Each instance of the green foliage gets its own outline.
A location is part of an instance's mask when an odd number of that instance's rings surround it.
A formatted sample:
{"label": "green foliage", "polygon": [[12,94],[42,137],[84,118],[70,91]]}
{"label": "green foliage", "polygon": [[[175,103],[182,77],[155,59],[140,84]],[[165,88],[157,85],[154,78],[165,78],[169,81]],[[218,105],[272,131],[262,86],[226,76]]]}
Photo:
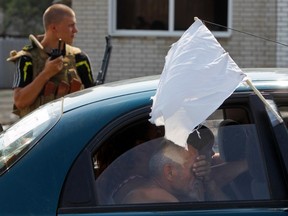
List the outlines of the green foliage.
{"label": "green foliage", "polygon": [[0,0],[0,8],[2,10],[4,17],[2,25],[1,23],[0,34],[3,36],[9,35],[20,36],[26,36],[30,34],[43,34],[42,16],[47,7],[48,7],[52,4],[53,0]]}

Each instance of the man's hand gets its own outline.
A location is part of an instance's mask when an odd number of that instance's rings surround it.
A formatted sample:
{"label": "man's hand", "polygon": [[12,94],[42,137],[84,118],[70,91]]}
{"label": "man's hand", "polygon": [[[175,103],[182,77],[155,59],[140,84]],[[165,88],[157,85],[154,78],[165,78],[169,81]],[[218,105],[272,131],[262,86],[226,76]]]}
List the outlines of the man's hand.
{"label": "man's hand", "polygon": [[206,181],[210,179],[210,177],[211,168],[210,164],[206,158],[206,156],[204,155],[199,155],[196,159],[196,160],[193,165],[193,171],[198,178],[203,178],[205,182]]}
{"label": "man's hand", "polygon": [[63,68],[63,56],[60,56],[55,59],[51,60],[50,59],[50,58],[47,59],[44,67],[43,72],[44,73],[47,75],[48,79],[49,79],[60,72]]}

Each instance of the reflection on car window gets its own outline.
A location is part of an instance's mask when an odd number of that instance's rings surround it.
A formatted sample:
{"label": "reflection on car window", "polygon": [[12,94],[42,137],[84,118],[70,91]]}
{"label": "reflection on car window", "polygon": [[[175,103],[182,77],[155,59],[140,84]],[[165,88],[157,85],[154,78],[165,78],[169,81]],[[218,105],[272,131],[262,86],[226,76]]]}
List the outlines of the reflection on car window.
{"label": "reflection on car window", "polygon": [[[264,171],[264,165],[260,149],[255,125],[251,124],[241,125],[234,121],[226,120],[221,123],[218,132],[218,144],[220,160],[226,167],[226,169],[222,169],[216,166],[214,167],[217,181],[221,184],[221,180],[225,182],[223,189],[229,196],[231,200],[242,200],[265,199],[269,198],[267,182]],[[229,173],[230,175],[225,175],[222,171]]]}
{"label": "reflection on car window", "polygon": [[157,127],[145,119],[143,122],[141,121],[134,125],[134,124],[115,134],[111,137],[105,142],[104,142],[102,146],[96,153],[94,157],[94,165],[95,173],[96,177],[100,175],[115,159],[128,150],[140,144],[155,138],[162,137],[164,134],[164,127]]}
{"label": "reflection on car window", "polygon": [[97,188],[100,189],[98,194],[99,200],[102,204],[112,204],[121,202],[119,199],[126,193],[135,185],[135,187],[141,182],[145,180],[148,176],[149,172],[148,171],[149,161],[151,156],[161,142],[161,138],[139,145],[135,147],[123,154],[114,161],[96,180],[97,184]]}
{"label": "reflection on car window", "polygon": [[278,108],[280,113],[282,118],[283,118],[285,124],[288,129],[288,106],[281,106],[279,107]]}
{"label": "reflection on car window", "polygon": [[39,139],[58,121],[61,116],[62,112],[62,101],[59,100],[52,103],[48,104],[26,116],[6,130],[0,134],[0,175],[6,170],[26,152],[30,149],[35,142]]}
{"label": "reflection on car window", "polygon": [[275,102],[273,101],[275,100],[266,99],[266,102],[270,105],[269,107],[267,106],[265,107],[268,115],[271,122],[272,126],[275,126],[282,122],[283,121],[278,119],[281,118],[280,115],[278,117],[279,112],[278,114],[278,108]]}
{"label": "reflection on car window", "polygon": [[[269,199],[268,185],[262,156],[255,125],[248,123],[248,117],[236,115],[235,112],[245,114],[243,110],[233,109],[229,110],[219,110],[207,119],[199,130],[190,135],[187,141],[188,145],[187,150],[172,143],[163,137],[163,127],[160,133],[146,133],[142,132],[130,140],[123,151],[123,146],[125,139],[120,139],[120,133],[108,142],[95,154],[96,185],[99,204],[106,205],[133,203],[187,202],[239,200],[254,200]],[[206,173],[200,175],[195,169],[194,165],[204,154],[204,159],[210,167]],[[118,148],[122,150],[115,154],[114,158],[104,162],[104,155]],[[133,134],[135,127],[131,127],[121,134],[127,138],[127,134]],[[224,112],[230,116],[237,116],[239,119],[224,119]],[[157,131],[157,127],[149,126],[150,131]],[[137,125],[137,129],[145,127]],[[137,139],[138,135],[142,138]]]}

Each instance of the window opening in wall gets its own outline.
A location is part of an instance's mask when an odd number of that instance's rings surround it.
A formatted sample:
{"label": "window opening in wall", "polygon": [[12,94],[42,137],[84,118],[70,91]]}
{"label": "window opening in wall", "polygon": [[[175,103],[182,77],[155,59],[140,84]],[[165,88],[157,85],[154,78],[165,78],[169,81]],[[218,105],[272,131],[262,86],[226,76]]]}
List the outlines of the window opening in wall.
{"label": "window opening in wall", "polygon": [[140,0],[117,0],[117,29],[144,30],[168,30],[168,0],[144,0],[146,1]]}
{"label": "window opening in wall", "polygon": [[[111,15],[110,30],[112,35],[123,35],[146,36],[153,35],[166,36],[181,35],[194,21],[194,17],[198,17],[201,19],[224,26],[231,27],[232,0],[223,0],[219,1],[209,0],[155,0],[110,0]],[[231,30],[207,23],[206,22],[207,27],[213,32],[215,36],[222,37],[230,36]]]}
{"label": "window opening in wall", "polygon": [[[175,22],[174,30],[180,30],[185,31],[194,21],[194,16],[198,17],[201,19],[205,20],[225,26],[227,26],[228,22],[228,13],[227,15],[228,7],[228,0],[217,1],[211,0],[199,0],[195,1],[187,0],[176,0],[175,3],[175,14],[174,18]],[[217,27],[218,26],[206,24],[207,27],[212,31],[226,31],[226,29]]]}

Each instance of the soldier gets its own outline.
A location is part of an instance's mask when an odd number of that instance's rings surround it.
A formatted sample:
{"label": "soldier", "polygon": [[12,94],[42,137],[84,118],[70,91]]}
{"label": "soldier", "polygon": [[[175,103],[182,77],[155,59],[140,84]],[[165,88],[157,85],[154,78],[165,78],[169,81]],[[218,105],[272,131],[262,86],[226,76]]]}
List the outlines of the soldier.
{"label": "soldier", "polygon": [[[41,105],[72,92],[95,85],[88,56],[78,48],[72,46],[74,38],[78,30],[76,26],[76,19],[74,11],[69,7],[63,4],[54,4],[45,11],[43,17],[43,23],[45,31],[44,35],[36,37],[32,35],[28,36],[32,44],[24,47],[20,52],[11,51],[10,56],[6,61],[11,61],[16,63],[16,71],[12,88],[14,89],[14,113],[22,117]],[[56,56],[50,56],[56,48],[57,51]]]}

